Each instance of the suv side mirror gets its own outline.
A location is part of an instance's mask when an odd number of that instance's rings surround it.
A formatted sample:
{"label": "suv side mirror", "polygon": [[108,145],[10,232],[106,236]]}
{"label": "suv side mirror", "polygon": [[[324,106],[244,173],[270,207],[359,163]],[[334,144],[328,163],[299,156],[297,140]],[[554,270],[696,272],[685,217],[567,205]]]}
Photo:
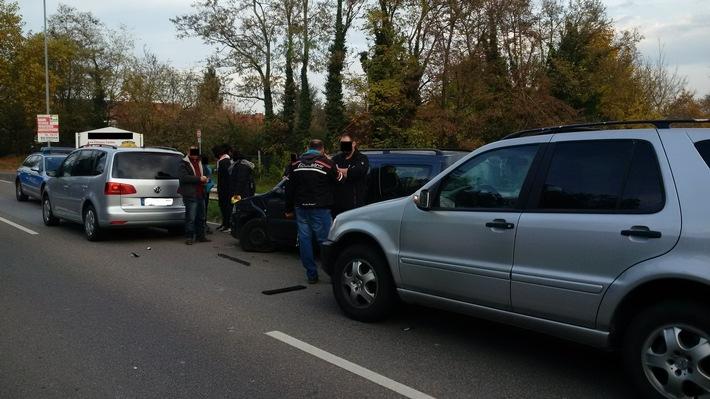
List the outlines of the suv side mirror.
{"label": "suv side mirror", "polygon": [[427,211],[432,208],[432,196],[430,191],[425,189],[420,191],[419,194],[415,194],[413,198],[414,202],[418,208]]}
{"label": "suv side mirror", "polygon": [[39,173],[40,171],[41,170],[37,167],[33,167],[32,169],[31,167],[31,171]]}
{"label": "suv side mirror", "polygon": [[57,172],[54,170],[49,170],[46,172],[49,177],[55,177],[57,176]]}

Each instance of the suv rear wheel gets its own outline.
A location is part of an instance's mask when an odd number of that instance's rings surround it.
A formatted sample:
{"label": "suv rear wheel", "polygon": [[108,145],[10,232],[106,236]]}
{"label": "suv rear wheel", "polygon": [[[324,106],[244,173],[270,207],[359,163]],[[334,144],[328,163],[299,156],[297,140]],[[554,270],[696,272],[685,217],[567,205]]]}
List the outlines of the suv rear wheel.
{"label": "suv rear wheel", "polygon": [[625,335],[623,353],[625,362],[633,381],[646,398],[683,398],[704,397],[710,394],[710,315],[705,307],[697,303],[677,301],[659,304],[642,311],[632,321]]}
{"label": "suv rear wheel", "polygon": [[17,201],[26,201],[29,197],[23,193],[22,187],[19,181],[20,180],[16,181],[15,180],[16,196]]}
{"label": "suv rear wheel", "polygon": [[367,245],[358,244],[347,247],[339,256],[336,261],[332,276],[332,284],[334,295],[338,304],[346,315],[356,320],[363,321],[375,321],[384,319],[391,314],[397,301],[393,281],[386,260],[373,248]]}
{"label": "suv rear wheel", "polygon": [[86,236],[89,241],[96,241],[100,240],[101,236],[101,228],[99,227],[99,223],[96,211],[92,205],[88,205],[84,211],[83,220],[84,231]]}

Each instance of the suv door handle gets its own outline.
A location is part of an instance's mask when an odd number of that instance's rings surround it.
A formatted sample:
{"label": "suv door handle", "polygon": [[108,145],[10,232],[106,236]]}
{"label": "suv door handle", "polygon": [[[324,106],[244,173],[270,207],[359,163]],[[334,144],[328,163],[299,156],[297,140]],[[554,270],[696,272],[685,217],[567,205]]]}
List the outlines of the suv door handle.
{"label": "suv door handle", "polygon": [[489,228],[508,229],[513,229],[515,224],[509,223],[504,219],[495,219],[491,222],[488,222],[484,225]]}
{"label": "suv door handle", "polygon": [[651,238],[662,238],[662,233],[658,231],[651,231],[648,227],[644,226],[632,226],[631,229],[621,231],[622,236],[634,237]]}

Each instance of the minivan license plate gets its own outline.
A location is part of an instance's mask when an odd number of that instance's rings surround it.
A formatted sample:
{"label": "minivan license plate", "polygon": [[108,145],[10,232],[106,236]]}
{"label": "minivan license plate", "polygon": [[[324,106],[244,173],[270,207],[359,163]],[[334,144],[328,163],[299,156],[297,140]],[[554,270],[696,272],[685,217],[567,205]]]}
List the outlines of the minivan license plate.
{"label": "minivan license plate", "polygon": [[173,205],[173,198],[145,198],[144,201],[144,205],[147,206],[168,206]]}

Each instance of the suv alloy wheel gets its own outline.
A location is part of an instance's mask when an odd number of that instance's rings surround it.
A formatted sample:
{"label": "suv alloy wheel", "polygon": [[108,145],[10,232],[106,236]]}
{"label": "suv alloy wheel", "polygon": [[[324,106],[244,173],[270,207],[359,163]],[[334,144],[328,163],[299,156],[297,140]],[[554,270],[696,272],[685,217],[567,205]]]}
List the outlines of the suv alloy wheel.
{"label": "suv alloy wheel", "polygon": [[372,247],[361,244],[355,244],[345,249],[340,255],[336,261],[332,276],[332,288],[337,302],[346,315],[356,320],[363,321],[375,321],[384,319],[392,312],[397,301],[393,283],[386,260]]}
{"label": "suv alloy wheel", "polygon": [[684,398],[705,397],[710,394],[710,317],[707,313],[706,308],[694,302],[675,301],[658,304],[643,311],[636,316],[627,330],[623,349],[624,359],[635,384],[644,393],[644,397],[655,398]]}

